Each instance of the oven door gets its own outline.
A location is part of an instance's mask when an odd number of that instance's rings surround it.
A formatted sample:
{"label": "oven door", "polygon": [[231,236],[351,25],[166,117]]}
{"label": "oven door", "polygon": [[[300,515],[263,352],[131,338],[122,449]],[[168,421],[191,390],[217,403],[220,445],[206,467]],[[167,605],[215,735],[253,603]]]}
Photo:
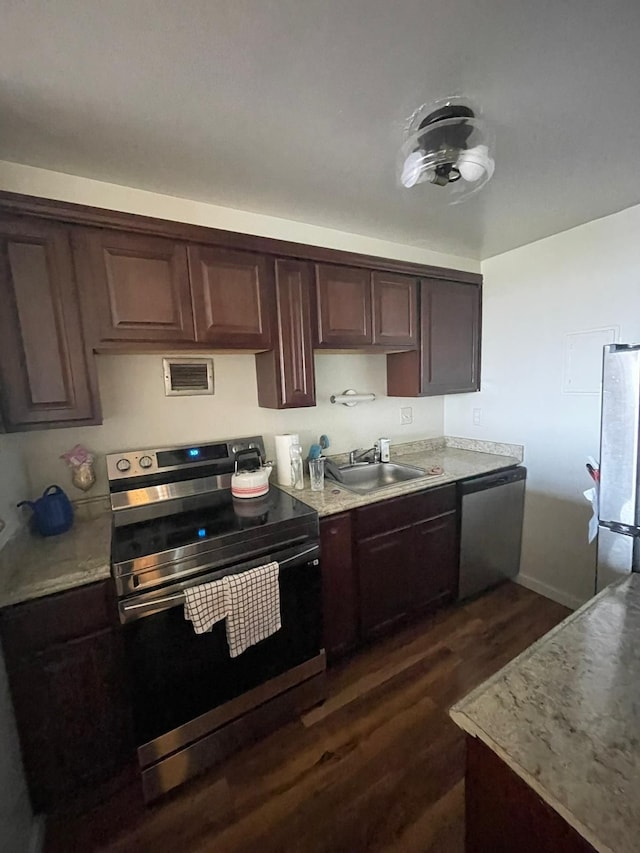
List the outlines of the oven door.
{"label": "oven door", "polygon": [[[194,579],[120,602],[121,621],[123,621],[137,744],[141,746],[155,740],[268,681],[317,657],[321,652],[322,641],[321,608],[321,583],[318,544],[311,543],[201,576]],[[183,591],[185,587],[218,579],[224,575],[243,571],[276,559],[280,563],[279,584],[282,628],[277,632],[233,659],[229,654],[224,621],[215,624],[210,632],[196,635],[191,621],[185,620]]]}

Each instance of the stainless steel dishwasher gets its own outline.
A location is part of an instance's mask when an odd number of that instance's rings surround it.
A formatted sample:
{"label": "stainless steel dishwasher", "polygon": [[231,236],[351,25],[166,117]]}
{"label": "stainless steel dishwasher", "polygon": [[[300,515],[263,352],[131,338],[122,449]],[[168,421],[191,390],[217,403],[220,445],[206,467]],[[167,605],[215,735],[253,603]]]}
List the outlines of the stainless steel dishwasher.
{"label": "stainless steel dishwasher", "polygon": [[512,469],[460,482],[461,508],[461,518],[459,600],[471,597],[506,579],[514,577],[519,571],[522,536],[526,467],[519,466]]}

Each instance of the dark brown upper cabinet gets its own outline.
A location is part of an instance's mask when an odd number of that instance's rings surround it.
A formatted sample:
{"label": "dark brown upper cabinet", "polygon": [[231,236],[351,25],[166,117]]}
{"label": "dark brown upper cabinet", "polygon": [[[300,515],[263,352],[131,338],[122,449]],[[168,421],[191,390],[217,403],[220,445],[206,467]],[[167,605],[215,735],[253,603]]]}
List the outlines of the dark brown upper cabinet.
{"label": "dark brown upper cabinet", "polygon": [[313,284],[311,266],[306,262],[280,259],[275,261],[275,309],[273,350],[256,354],[258,404],[263,407],[280,409],[315,406],[315,378],[311,320]]}
{"label": "dark brown upper cabinet", "polygon": [[409,277],[378,272],[374,272],[372,276],[373,310],[373,343],[384,347],[399,346],[416,346],[418,337],[417,280]]}
{"label": "dark brown upper cabinet", "polygon": [[76,237],[76,249],[79,268],[83,281],[88,314],[94,317],[94,346],[120,342],[148,345],[194,341],[194,328],[190,294],[186,246],[170,239],[101,229],[97,230],[84,230]]}
{"label": "dark brown upper cabinet", "polygon": [[317,327],[316,346],[321,349],[368,349],[372,351],[397,347],[416,347],[418,336],[417,283],[412,277],[357,268],[319,264],[316,267],[316,293]]}
{"label": "dark brown upper cabinet", "polygon": [[76,278],[71,247],[70,230],[66,226],[27,218],[1,218],[0,223],[0,387],[4,428],[13,431],[49,426],[65,426],[100,423],[100,417],[93,360],[86,347],[81,321]]}
{"label": "dark brown upper cabinet", "polygon": [[370,270],[324,264],[316,264],[317,347],[329,349],[356,348],[371,345],[373,341],[372,326],[371,276]]}
{"label": "dark brown upper cabinet", "polygon": [[271,336],[273,296],[273,276],[272,263],[265,256],[249,252],[240,252],[197,245],[188,247],[189,264],[197,341],[216,347],[226,347],[250,350],[265,350],[271,347]]}
{"label": "dark brown upper cabinet", "polygon": [[387,358],[387,392],[389,396],[430,396],[477,391],[480,387],[481,301],[481,287],[476,284],[431,279],[420,282],[420,341],[418,351],[391,354]]}

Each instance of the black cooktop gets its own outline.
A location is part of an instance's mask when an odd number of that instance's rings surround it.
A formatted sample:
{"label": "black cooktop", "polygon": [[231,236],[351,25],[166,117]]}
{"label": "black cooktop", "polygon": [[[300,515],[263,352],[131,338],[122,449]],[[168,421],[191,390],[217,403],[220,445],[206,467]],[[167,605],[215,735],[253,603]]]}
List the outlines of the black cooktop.
{"label": "black cooktop", "polygon": [[198,543],[216,545],[216,540],[226,537],[236,538],[246,531],[264,528],[276,534],[279,527],[289,526],[297,520],[317,516],[316,510],[275,487],[271,487],[268,493],[263,498],[241,499],[233,498],[230,490],[220,490],[206,495],[168,502],[154,509],[155,517],[127,524],[119,524],[116,517],[112,539],[112,560],[116,564]]}

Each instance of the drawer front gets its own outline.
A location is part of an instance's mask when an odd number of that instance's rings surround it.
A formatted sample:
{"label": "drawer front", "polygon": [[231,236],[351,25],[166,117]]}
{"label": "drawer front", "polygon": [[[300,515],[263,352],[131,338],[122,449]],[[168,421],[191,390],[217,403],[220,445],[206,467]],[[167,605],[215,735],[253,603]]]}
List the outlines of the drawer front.
{"label": "drawer front", "polygon": [[444,486],[425,491],[420,493],[415,496],[416,515],[415,520],[420,521],[426,520],[455,510],[457,506],[457,489],[455,484],[449,484]]}
{"label": "drawer front", "polygon": [[356,535],[358,540],[393,530],[454,510],[456,506],[456,490],[455,483],[405,496],[382,501],[373,505],[356,510]]}
{"label": "drawer front", "polygon": [[7,661],[16,662],[32,656],[54,645],[95,633],[117,622],[117,611],[111,581],[107,580],[10,607],[0,612],[0,632]]}

